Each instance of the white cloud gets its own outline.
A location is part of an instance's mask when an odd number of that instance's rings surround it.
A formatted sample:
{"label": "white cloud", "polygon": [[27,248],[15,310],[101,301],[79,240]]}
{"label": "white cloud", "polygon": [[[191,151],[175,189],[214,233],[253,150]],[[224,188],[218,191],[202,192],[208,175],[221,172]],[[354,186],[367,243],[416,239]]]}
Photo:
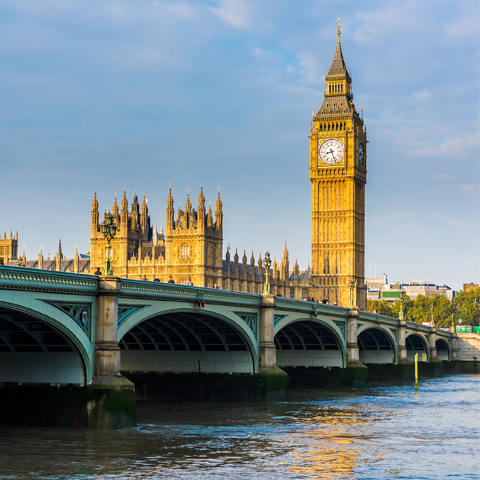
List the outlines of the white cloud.
{"label": "white cloud", "polygon": [[453,227],[457,229],[461,229],[463,230],[470,229],[472,225],[471,223],[452,218],[447,218],[449,219],[445,219],[446,223]]}
{"label": "white cloud", "polygon": [[446,26],[445,30],[446,34],[449,38],[456,39],[463,39],[470,36],[478,41],[478,14],[476,15],[472,15],[468,17],[463,18]]}
{"label": "white cloud", "polygon": [[240,0],[218,0],[218,6],[214,7],[210,7],[210,11],[229,25],[239,29],[246,29],[252,25],[253,9],[246,1]]}
{"label": "white cloud", "polygon": [[400,29],[405,31],[417,28],[423,19],[415,11],[419,3],[411,1],[400,1],[387,2],[378,9],[356,15],[361,22],[361,25],[353,35],[354,39],[361,44],[374,44],[386,37],[391,37],[393,32]]}
{"label": "white cloud", "polygon": [[464,184],[462,185],[458,185],[458,189],[459,188],[466,191],[474,191],[478,189],[479,187],[478,185],[468,184]]}
{"label": "white cloud", "polygon": [[447,174],[437,173],[435,174],[429,174],[430,177],[433,178],[441,180],[452,180],[456,178],[457,177],[451,174]]}
{"label": "white cloud", "polygon": [[321,64],[318,59],[316,55],[308,53],[300,53],[296,55],[300,61],[302,68],[303,80],[307,82],[316,85],[321,85],[323,81],[324,75]]}
{"label": "white cloud", "polygon": [[413,150],[412,154],[418,156],[449,156],[453,157],[464,154],[469,149],[478,148],[479,144],[479,138],[478,134],[473,134],[466,136],[461,136],[459,135],[455,137],[449,138],[437,146],[429,146]]}
{"label": "white cloud", "polygon": [[431,92],[427,90],[423,90],[421,91],[415,92],[413,96],[415,100],[421,101],[425,101],[431,98]]}

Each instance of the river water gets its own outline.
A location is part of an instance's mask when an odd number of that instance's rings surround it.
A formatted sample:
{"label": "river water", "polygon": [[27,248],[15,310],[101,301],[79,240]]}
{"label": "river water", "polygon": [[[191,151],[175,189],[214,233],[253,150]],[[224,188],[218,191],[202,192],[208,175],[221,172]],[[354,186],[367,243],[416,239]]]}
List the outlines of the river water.
{"label": "river water", "polygon": [[138,427],[112,431],[80,429],[0,427],[0,478],[19,479],[145,479],[156,478],[179,479],[375,479],[480,479],[480,438],[479,429],[480,407],[480,375],[455,375],[420,382],[418,393],[411,384],[339,392],[314,390],[290,392],[290,402],[267,404],[195,403],[168,405],[145,403],[138,405]]}

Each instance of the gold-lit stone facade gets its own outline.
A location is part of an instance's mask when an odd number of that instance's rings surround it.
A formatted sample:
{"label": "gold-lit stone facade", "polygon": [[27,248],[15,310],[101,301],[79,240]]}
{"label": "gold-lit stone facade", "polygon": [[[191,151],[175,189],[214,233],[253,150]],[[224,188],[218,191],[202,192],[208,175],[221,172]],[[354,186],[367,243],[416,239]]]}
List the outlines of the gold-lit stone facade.
{"label": "gold-lit stone facade", "polygon": [[340,41],[340,25],[338,25],[336,50],[332,64],[326,75],[324,99],[320,108],[314,115],[310,133],[310,175],[312,191],[312,238],[311,242],[312,254],[312,295],[316,298],[326,298],[332,303],[343,305],[350,305],[350,292],[349,283],[353,277],[355,281],[354,304],[366,309],[366,291],[364,279],[365,233],[365,193],[367,158],[366,153],[367,139],[363,119],[358,113],[353,103],[352,82],[344,61]]}
{"label": "gold-lit stone facade", "polygon": [[8,264],[10,260],[16,260],[18,253],[18,231],[15,236],[12,235],[12,231],[10,231],[10,235],[8,239],[5,231],[2,239],[0,236],[0,259],[3,260],[4,264]]}
{"label": "gold-lit stone facade", "polygon": [[[232,259],[228,249],[223,259],[223,207],[219,191],[213,212],[211,203],[207,211],[202,187],[199,195],[197,209],[194,208],[188,195],[184,210],[179,207],[175,213],[173,196],[170,188],[167,200],[165,232],[157,232],[156,224],[152,228],[145,196],[141,207],[135,194],[130,210],[125,192],[119,209],[116,198],[112,209],[113,221],[117,226],[117,233],[111,243],[112,248],[113,274],[120,277],[142,280],[169,282],[170,276],[175,283],[213,288],[215,284],[222,289],[262,294],[265,275],[261,257],[256,261],[253,254],[248,261],[245,251],[241,260],[236,252]],[[274,259],[270,281],[272,293],[295,298],[304,298],[309,296],[309,270],[301,273],[296,262],[291,274],[289,264],[289,253],[286,244],[280,265]],[[105,258],[106,240],[101,231],[97,197],[95,192],[91,215],[91,244],[89,270],[91,274],[102,271]]]}

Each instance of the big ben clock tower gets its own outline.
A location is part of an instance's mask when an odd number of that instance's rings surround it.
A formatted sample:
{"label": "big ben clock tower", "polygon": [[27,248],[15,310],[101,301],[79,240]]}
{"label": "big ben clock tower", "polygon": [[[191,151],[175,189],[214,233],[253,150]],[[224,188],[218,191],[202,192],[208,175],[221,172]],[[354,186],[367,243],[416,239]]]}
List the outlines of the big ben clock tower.
{"label": "big ben clock tower", "polygon": [[312,279],[313,296],[318,300],[326,297],[330,303],[337,303],[343,306],[350,306],[352,288],[354,306],[366,309],[366,291],[364,279],[365,259],[365,193],[367,158],[367,142],[363,119],[359,115],[353,103],[352,80],[344,62],[340,39],[340,20],[337,26],[337,41],[335,54],[330,68],[326,75],[324,99],[320,109],[314,115],[310,135],[310,175],[312,190]]}

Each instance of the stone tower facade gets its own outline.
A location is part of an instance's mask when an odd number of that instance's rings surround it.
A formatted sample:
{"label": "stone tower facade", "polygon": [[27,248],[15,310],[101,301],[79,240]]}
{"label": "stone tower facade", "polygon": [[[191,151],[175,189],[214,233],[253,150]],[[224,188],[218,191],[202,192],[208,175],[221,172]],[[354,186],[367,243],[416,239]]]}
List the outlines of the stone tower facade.
{"label": "stone tower facade", "polygon": [[[183,211],[180,204],[175,212],[174,199],[170,188],[167,200],[165,233],[157,232],[156,223],[152,229],[146,197],[140,207],[136,193],[130,210],[125,192],[119,210],[116,197],[111,212],[114,222],[117,226],[117,234],[111,242],[112,252],[113,274],[120,277],[138,280],[159,280],[167,283],[171,276],[174,283],[186,285],[190,282],[199,287],[212,287],[216,284],[221,289],[257,293],[262,293],[265,280],[265,271],[261,257],[256,261],[253,255],[248,259],[244,250],[242,258],[235,252],[232,259],[229,247],[223,259],[223,206],[219,191],[216,199],[214,212],[210,203],[207,211],[203,190],[201,186],[196,210],[192,205],[189,193]],[[291,272],[287,242],[279,266],[275,258],[272,265],[270,280],[272,293],[291,298],[306,298],[310,296],[310,269],[301,272],[296,261]],[[91,222],[91,244],[89,263],[78,271],[93,273],[103,270],[106,248],[106,241],[100,229],[101,222],[96,192],[92,203]],[[66,265],[59,246],[57,257]]]}
{"label": "stone tower facade", "polygon": [[310,131],[310,176],[312,191],[312,274],[312,295],[316,298],[327,298],[330,302],[347,306],[350,302],[350,283],[353,276],[355,283],[353,302],[361,308],[366,308],[366,291],[364,279],[365,258],[365,193],[367,158],[366,153],[367,139],[363,119],[358,113],[353,102],[352,79],[346,67],[342,52],[340,38],[340,23],[338,23],[336,51],[330,68],[326,74],[324,99],[320,109],[314,115]]}
{"label": "stone tower facade", "polygon": [[[156,278],[166,283],[171,275],[176,283],[187,284],[191,281],[196,286],[212,287],[222,275],[223,213],[219,191],[214,214],[210,205],[207,212],[202,186],[198,200],[198,208],[194,209],[188,194],[184,210],[179,206],[176,216],[171,188],[167,200],[165,233],[157,231],[156,224],[152,229],[145,195],[141,207],[135,194],[130,210],[125,191],[119,211],[116,196],[112,210],[113,221],[117,226],[117,234],[111,242],[112,248],[113,274],[120,277],[152,280]],[[102,270],[106,248],[106,240],[100,229],[100,221],[96,192],[92,204],[91,227],[90,273],[94,274],[98,269]]]}
{"label": "stone tower facade", "polygon": [[18,230],[15,236],[12,235],[12,231],[10,231],[10,235],[8,239],[5,231],[2,239],[0,236],[0,257],[4,264],[8,264],[10,260],[16,260],[18,253]]}

